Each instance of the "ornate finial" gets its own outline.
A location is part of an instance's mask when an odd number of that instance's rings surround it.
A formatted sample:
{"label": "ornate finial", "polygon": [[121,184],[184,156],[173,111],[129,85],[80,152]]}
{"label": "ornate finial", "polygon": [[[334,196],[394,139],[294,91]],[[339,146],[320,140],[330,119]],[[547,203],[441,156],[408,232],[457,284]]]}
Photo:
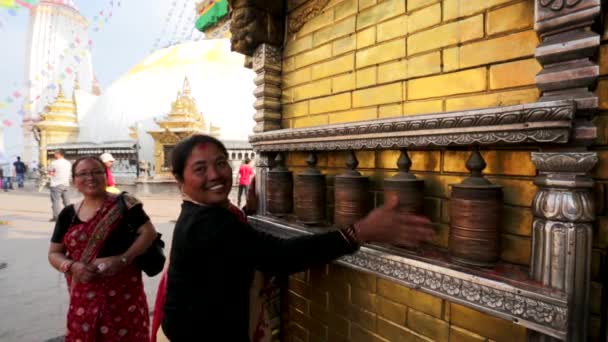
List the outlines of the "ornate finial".
{"label": "ornate finial", "polygon": [[183,84],[182,90],[185,96],[190,94],[190,87],[189,80],[187,76],[185,76]]}
{"label": "ornate finial", "polygon": [[409,171],[412,165],[412,162],[406,149],[402,149],[400,155],[397,162],[398,172],[393,178],[396,179],[417,179],[415,175],[411,174]]}
{"label": "ornate finial", "polygon": [[318,161],[315,153],[314,152],[310,152],[307,157],[306,162],[308,166],[302,173],[302,174],[307,175],[320,175],[321,173],[316,167]]}
{"label": "ornate finial", "polygon": [[275,171],[288,171],[284,164],[284,160],[283,153],[279,152],[278,152],[274,160],[275,162],[274,172]]}
{"label": "ornate finial", "polygon": [[356,169],[359,163],[356,156],[355,152],[353,150],[349,150],[347,155],[346,162],[346,167],[349,169],[344,173],[347,175],[355,176],[359,176],[361,175]]}
{"label": "ornate finial", "polygon": [[487,185],[492,184],[488,180],[484,178],[482,174],[482,170],[486,168],[486,163],[481,155],[477,146],[475,146],[469,158],[466,163],[466,167],[470,172],[470,176],[463,181],[462,184],[475,185]]}
{"label": "ornate finial", "polygon": [[60,80],[58,83],[58,91],[57,98],[63,98],[64,96],[62,88],[62,83]]}

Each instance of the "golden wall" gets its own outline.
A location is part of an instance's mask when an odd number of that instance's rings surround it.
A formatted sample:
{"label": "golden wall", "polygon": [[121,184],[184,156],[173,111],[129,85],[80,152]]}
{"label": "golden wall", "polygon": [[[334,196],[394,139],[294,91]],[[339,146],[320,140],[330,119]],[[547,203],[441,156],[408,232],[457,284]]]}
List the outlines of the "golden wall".
{"label": "golden wall", "polygon": [[[288,35],[283,57],[282,128],[296,128],[389,117],[529,103],[537,101],[540,93],[535,84],[535,76],[542,68],[533,56],[539,39],[533,28],[534,0],[331,0],[323,11],[307,22],[296,34]],[[289,299],[293,341],[329,340],[374,341],[420,340],[453,341],[520,341],[526,333],[524,328],[371,276],[331,264],[327,269],[312,270],[291,279]],[[537,187],[532,182],[536,172],[529,153],[538,149],[531,148],[481,151],[488,165],[484,172],[491,181],[504,186],[504,217],[502,231],[501,260],[529,266],[532,216],[530,206]],[[449,184],[460,182],[468,174],[464,164],[470,152],[456,149],[439,149],[428,151],[409,151],[413,162],[412,170],[425,181],[425,213],[441,227],[433,244],[447,248],[449,229]],[[593,251],[590,334],[597,337],[600,329],[601,268],[605,266],[608,243],[608,217],[601,216]],[[372,178],[375,203],[380,206],[382,199],[382,179],[395,173],[398,151],[357,151],[360,171]],[[608,151],[599,151],[601,161],[596,171],[598,215],[606,215],[606,183],[608,179]],[[318,166],[329,175],[340,173],[344,167],[344,155],[340,153],[320,153]],[[602,110],[608,108],[608,45],[602,47],[600,55],[601,73],[607,79],[600,81],[598,88]],[[600,136],[596,148],[601,150],[608,146],[608,116],[599,115],[596,119]],[[306,153],[290,153],[287,164],[296,172],[305,166]],[[290,7],[290,17],[298,16],[298,6],[307,1],[293,0]],[[328,194],[328,213],[332,214],[333,184],[330,176]]]}

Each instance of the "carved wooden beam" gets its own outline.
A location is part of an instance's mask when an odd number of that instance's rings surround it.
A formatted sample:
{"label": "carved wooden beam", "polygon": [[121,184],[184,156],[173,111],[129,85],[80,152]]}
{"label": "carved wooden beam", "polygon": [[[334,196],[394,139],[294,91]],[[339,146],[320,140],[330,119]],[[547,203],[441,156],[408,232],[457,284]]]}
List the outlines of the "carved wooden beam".
{"label": "carved wooden beam", "polygon": [[[500,281],[468,269],[422,258],[414,254],[405,254],[402,250],[370,245],[365,245],[355,254],[342,257],[336,262],[360,271],[370,273],[452,302],[468,306],[493,316],[509,320],[533,330],[561,340],[566,340],[569,305],[562,291],[550,291],[538,284],[530,283]],[[255,216],[249,218],[254,227],[274,235],[285,238],[323,232],[327,232],[327,228],[314,228],[285,223],[269,217]]]}
{"label": "carved wooden beam", "polygon": [[253,129],[256,133],[280,129],[281,127],[281,104],[280,100],[281,94],[281,72],[282,68],[281,57],[281,50],[279,47],[266,44],[261,44],[256,49],[253,58],[253,70],[257,73],[254,82],[256,86],[254,93],[256,100],[254,104],[256,111],[254,118],[256,125]]}
{"label": "carved wooden beam", "polygon": [[569,142],[576,105],[573,101],[555,101],[485,109],[402,117],[298,129],[284,129],[255,134],[249,138],[256,151],[292,151],[370,149],[388,149],[392,148],[464,145],[478,144],[482,145],[536,143],[556,143],[563,144]]}
{"label": "carved wooden beam", "polygon": [[542,64],[543,69],[536,77],[536,83],[542,94],[540,101],[549,101],[565,99],[574,99],[577,103],[577,122],[574,136],[576,140],[591,142],[597,135],[595,127],[590,123],[590,118],[598,107],[598,97],[588,89],[593,87],[599,76],[599,67],[596,62],[591,59],[598,51],[600,43],[600,35],[591,29],[592,24],[601,12],[600,6],[601,0],[536,0],[535,11],[535,28],[542,40],[535,53],[536,58]]}
{"label": "carved wooden beam", "polygon": [[285,12],[284,1],[280,0],[228,0],[232,10],[230,31],[232,35],[231,40],[231,44],[232,50],[248,56],[253,56],[255,50],[262,44],[267,44],[275,46],[282,46],[284,35]]}

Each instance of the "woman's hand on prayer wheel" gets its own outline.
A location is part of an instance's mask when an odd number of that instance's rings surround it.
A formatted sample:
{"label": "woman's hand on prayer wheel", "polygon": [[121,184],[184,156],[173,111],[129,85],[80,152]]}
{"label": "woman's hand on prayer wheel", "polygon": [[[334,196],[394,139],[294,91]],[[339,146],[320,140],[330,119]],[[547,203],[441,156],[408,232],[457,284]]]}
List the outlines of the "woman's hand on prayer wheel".
{"label": "woman's hand on prayer wheel", "polygon": [[375,209],[354,225],[358,238],[361,243],[372,242],[386,243],[406,247],[418,247],[421,242],[427,242],[431,240],[435,233],[432,222],[426,217],[415,215],[398,209],[399,201],[397,197],[393,197],[381,207]]}

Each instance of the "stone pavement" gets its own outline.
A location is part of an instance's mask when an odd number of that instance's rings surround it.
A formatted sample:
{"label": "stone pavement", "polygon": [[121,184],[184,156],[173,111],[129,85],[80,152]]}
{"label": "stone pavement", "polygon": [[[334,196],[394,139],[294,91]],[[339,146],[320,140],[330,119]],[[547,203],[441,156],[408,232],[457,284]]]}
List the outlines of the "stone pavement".
{"label": "stone pavement", "polygon": [[[68,298],[64,277],[50,266],[47,259],[48,247],[54,224],[50,222],[50,203],[48,190],[40,193],[33,190],[33,186],[29,185],[26,189],[20,189],[8,192],[0,192],[0,342],[20,342],[61,341],[64,330]],[[173,222],[178,216],[181,202],[178,196],[161,195],[157,196],[139,197],[157,230],[163,234],[164,241],[170,246],[173,227]],[[151,309],[155,298],[155,294],[159,277],[149,278],[144,275],[145,289]],[[79,197],[73,197],[72,202],[78,201]]]}

